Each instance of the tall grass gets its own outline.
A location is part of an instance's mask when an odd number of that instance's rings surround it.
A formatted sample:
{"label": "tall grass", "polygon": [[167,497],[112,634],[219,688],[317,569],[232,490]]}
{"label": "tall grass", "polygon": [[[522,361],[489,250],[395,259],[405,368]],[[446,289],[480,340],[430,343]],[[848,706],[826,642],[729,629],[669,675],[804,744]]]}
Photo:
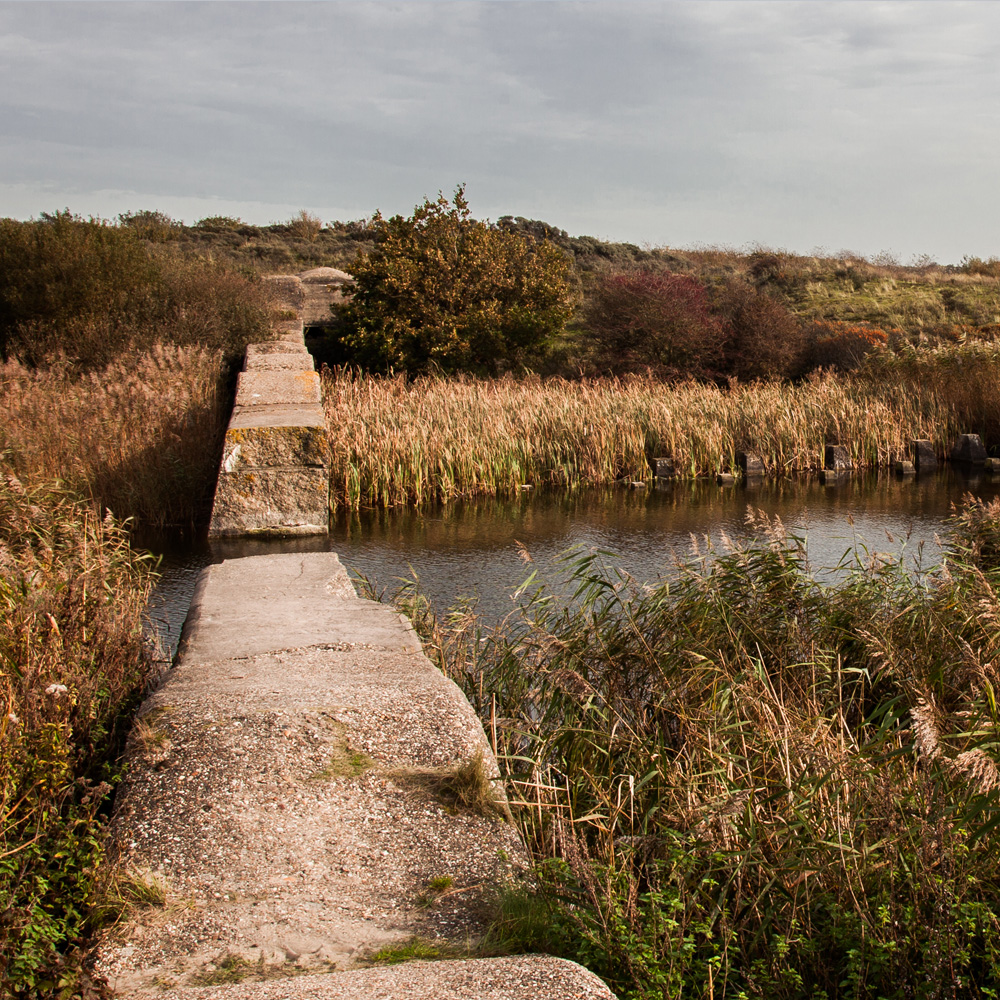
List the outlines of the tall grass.
{"label": "tall grass", "polygon": [[679,475],[695,476],[735,469],[738,451],[756,451],[771,474],[822,468],[824,443],[844,443],[858,468],[878,468],[905,456],[912,438],[930,438],[944,456],[958,433],[973,430],[1000,437],[1000,347],[992,344],[970,344],[898,355],[883,350],[854,376],[817,375],[798,384],[766,382],[720,386],[693,382],[672,386],[642,377],[572,382],[534,379],[377,378],[340,370],[324,375],[324,394],[331,439],[331,503],[348,507],[390,505],[512,490],[523,484],[601,483],[649,477],[652,457],[672,456]]}
{"label": "tall grass", "polygon": [[993,997],[1000,986],[1000,785],[997,690],[1000,679],[1000,576],[972,541],[983,538],[983,510],[962,517],[956,553],[941,569],[909,577],[899,564],[858,565],[849,581],[833,590],[814,583],[801,544],[758,516],[758,541],[688,563],[672,582],[641,586],[589,556],[576,558],[576,599],[568,605],[539,589],[517,618],[488,631],[473,614],[459,609],[438,626],[422,617],[428,648],[467,691],[496,747],[520,827],[538,862],[532,885],[506,894],[491,940],[498,949],[545,950],[579,960],[599,973],[625,998],[698,997]]}
{"label": "tall grass", "polygon": [[0,464],[0,996],[58,996],[71,994],[79,972],[79,951],[87,928],[88,906],[102,856],[100,816],[115,778],[116,759],[151,662],[143,644],[140,620],[150,585],[147,565],[130,550],[127,533],[109,517],[99,518],[91,507],[52,485],[28,487]]}
{"label": "tall grass", "polygon": [[120,359],[101,369],[82,374],[67,364],[31,370],[14,361],[0,365],[0,451],[7,450],[9,461],[21,476],[61,480],[67,487],[111,510],[120,518],[131,517],[148,526],[184,525],[204,519],[211,500],[229,403],[221,352],[212,349],[158,345],[142,355]]}

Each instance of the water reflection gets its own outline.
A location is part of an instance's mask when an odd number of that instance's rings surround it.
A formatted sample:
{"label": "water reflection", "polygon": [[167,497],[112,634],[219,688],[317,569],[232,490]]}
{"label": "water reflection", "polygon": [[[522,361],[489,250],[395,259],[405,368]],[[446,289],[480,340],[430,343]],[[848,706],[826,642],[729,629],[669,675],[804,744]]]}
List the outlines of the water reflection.
{"label": "water reflection", "polygon": [[[902,553],[908,564],[918,557],[928,566],[941,556],[935,540],[951,510],[966,491],[990,500],[1000,492],[1000,480],[948,468],[936,474],[902,479],[891,476],[848,477],[833,484],[822,484],[815,477],[762,481],[723,487],[704,480],[640,489],[621,487],[554,492],[525,492],[509,498],[479,498],[414,510],[346,512],[332,520],[330,539],[245,540],[208,543],[187,541],[181,547],[156,544],[164,554],[164,577],[149,611],[167,647],[175,646],[198,573],[207,562],[264,553],[334,549],[349,569],[392,591],[398,579],[419,575],[422,589],[441,610],[462,596],[477,596],[483,613],[499,618],[512,607],[512,593],[532,569],[558,585],[557,557],[571,546],[614,552],[616,564],[643,581],[668,573],[675,558],[692,552],[692,538],[745,537],[748,506],[780,519],[794,533],[805,536],[811,565],[820,577],[852,551]],[[530,552],[532,566],[523,562],[522,551]]]}
{"label": "water reflection", "polygon": [[448,606],[458,596],[477,595],[485,612],[499,615],[511,607],[510,593],[530,572],[520,557],[520,546],[529,552],[540,575],[557,580],[555,559],[570,546],[614,552],[616,564],[643,581],[667,574],[675,559],[691,554],[695,540],[746,537],[748,506],[780,519],[789,530],[806,538],[810,564],[821,578],[853,551],[902,553],[908,562],[920,557],[925,564],[937,562],[941,553],[935,540],[954,504],[968,491],[989,499],[1000,493],[1000,483],[991,477],[971,477],[949,468],[936,475],[902,479],[890,476],[850,477],[823,485],[814,477],[763,481],[724,487],[702,480],[639,490],[616,488],[519,496],[512,499],[476,499],[425,510],[355,512],[335,520],[330,544],[347,566],[389,588],[396,578],[419,574],[422,587],[437,606]]}

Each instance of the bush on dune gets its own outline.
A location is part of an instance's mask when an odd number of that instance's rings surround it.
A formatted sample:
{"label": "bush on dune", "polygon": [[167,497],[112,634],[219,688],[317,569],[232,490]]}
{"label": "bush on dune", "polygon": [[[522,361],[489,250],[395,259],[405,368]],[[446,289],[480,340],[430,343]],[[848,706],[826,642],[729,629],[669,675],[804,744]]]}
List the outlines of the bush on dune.
{"label": "bush on dune", "polygon": [[235,358],[249,341],[268,337],[270,298],[260,279],[204,262],[157,256],[142,239],[143,226],[130,224],[116,226],[97,220],[83,220],[65,211],[28,222],[0,219],[0,356],[34,366],[63,358],[82,368],[98,368],[129,351],[144,351],[158,341],[214,347]]}

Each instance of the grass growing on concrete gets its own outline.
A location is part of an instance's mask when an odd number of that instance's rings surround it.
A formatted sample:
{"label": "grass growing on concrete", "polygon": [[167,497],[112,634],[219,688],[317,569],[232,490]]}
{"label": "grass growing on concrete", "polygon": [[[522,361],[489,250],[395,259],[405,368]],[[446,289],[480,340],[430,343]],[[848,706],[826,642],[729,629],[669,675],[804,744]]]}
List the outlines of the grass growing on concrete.
{"label": "grass growing on concrete", "polygon": [[506,815],[507,811],[504,802],[495,789],[492,777],[487,770],[482,750],[477,750],[470,758],[456,765],[443,767],[415,767],[397,768],[386,772],[386,776],[403,783],[422,788],[451,810],[471,812],[486,816]]}
{"label": "grass growing on concrete", "polygon": [[414,938],[404,944],[398,945],[386,946],[365,959],[370,965],[393,965],[416,960],[437,960],[452,957],[451,953],[441,945],[429,942],[419,938]]}
{"label": "grass growing on concrete", "polygon": [[589,556],[575,557],[576,598],[570,607],[540,590],[518,618],[491,632],[466,614],[427,635],[428,646],[465,689],[496,740],[515,816],[537,860],[533,883],[507,893],[489,945],[498,950],[544,950],[580,961],[604,977],[622,997],[887,997],[992,996],[1000,979],[1000,881],[994,860],[1000,850],[1000,672],[1000,581],[992,510],[970,503],[956,516],[951,554],[944,566],[912,576],[897,563],[858,564],[848,581],[832,589],[813,582],[802,544],[759,516],[757,540],[684,565],[674,580],[644,587]]}

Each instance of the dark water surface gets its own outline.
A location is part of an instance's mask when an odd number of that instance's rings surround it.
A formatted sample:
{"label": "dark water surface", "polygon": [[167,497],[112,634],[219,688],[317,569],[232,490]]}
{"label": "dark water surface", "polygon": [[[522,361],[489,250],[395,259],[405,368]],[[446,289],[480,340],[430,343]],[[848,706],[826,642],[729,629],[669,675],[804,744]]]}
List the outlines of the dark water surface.
{"label": "dark water surface", "polygon": [[[791,532],[805,537],[811,567],[823,579],[850,553],[893,553],[912,565],[919,559],[925,567],[940,561],[940,549],[934,537],[942,533],[952,507],[968,492],[988,500],[1000,495],[1000,478],[972,475],[950,467],[938,473],[903,479],[887,475],[849,477],[831,486],[812,476],[722,487],[705,480],[639,489],[623,487],[527,492],[506,499],[480,498],[423,508],[346,513],[333,519],[330,538],[224,542],[149,540],[146,544],[163,555],[161,580],[150,604],[149,619],[168,655],[176,645],[198,573],[208,562],[270,552],[334,550],[348,569],[393,592],[400,578],[419,577],[421,588],[440,612],[465,595],[478,597],[482,612],[497,619],[513,607],[512,593],[534,568],[541,578],[559,585],[558,556],[573,546],[615,553],[608,561],[646,582],[668,574],[676,557],[689,555],[707,536],[717,545],[723,537],[746,538],[748,506],[780,519]],[[525,551],[533,558],[530,566],[522,559]]]}

